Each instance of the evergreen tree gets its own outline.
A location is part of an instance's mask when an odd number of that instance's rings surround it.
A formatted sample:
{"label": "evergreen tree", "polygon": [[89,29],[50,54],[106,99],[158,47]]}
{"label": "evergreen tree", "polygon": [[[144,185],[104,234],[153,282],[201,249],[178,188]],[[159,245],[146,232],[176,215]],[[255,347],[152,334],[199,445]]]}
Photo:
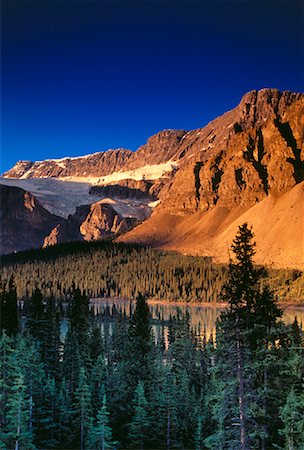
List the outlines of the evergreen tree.
{"label": "evergreen tree", "polygon": [[253,370],[257,354],[257,350],[262,342],[266,343],[265,348],[267,348],[267,333],[281,314],[274,301],[271,293],[266,289],[261,292],[259,282],[265,271],[254,268],[253,257],[255,253],[252,232],[246,223],[240,227],[232,245],[235,261],[230,260],[228,279],[222,290],[222,299],[228,302],[228,308],[221,315],[217,325],[217,340],[216,365],[214,369],[215,381],[219,378],[225,382],[225,392],[218,392],[218,398],[214,406],[214,412],[218,425],[217,433],[206,441],[208,445],[217,441],[218,448],[236,448],[244,450],[253,445],[258,445],[255,439],[262,439],[262,449],[265,444],[267,433],[264,426],[260,424],[260,432],[255,414],[256,404],[256,393],[255,386],[257,374]]}
{"label": "evergreen tree", "polygon": [[82,365],[89,368],[90,362],[90,345],[89,334],[89,301],[88,297],[84,294],[83,295],[78,287],[72,294],[71,304],[70,311],[70,327],[72,331],[77,342],[78,350]]}
{"label": "evergreen tree", "polygon": [[283,435],[285,443],[285,450],[295,450],[304,448],[304,395],[303,390],[298,396],[293,388],[291,390],[284,406],[281,410],[280,417],[284,425],[284,427],[281,433]]}
{"label": "evergreen tree", "polygon": [[203,432],[202,428],[203,422],[203,417],[200,415],[198,415],[197,420],[197,427],[195,435],[195,450],[203,450],[204,447],[203,442]]}
{"label": "evergreen tree", "polygon": [[35,447],[33,443],[33,434],[30,425],[30,401],[26,392],[26,388],[22,374],[19,371],[15,374],[11,388],[11,394],[9,398],[6,419],[7,417],[6,438],[6,443],[8,448],[14,448],[15,450],[24,449],[34,449]]}
{"label": "evergreen tree", "polygon": [[13,339],[6,335],[4,330],[0,338],[0,434],[1,432],[0,441],[1,443],[0,448],[2,448],[1,445],[4,446],[5,435],[4,432],[6,425],[6,416],[8,405],[8,401],[10,393],[10,387],[12,378],[14,375],[15,368],[14,368],[12,363],[13,343]]}
{"label": "evergreen tree", "polygon": [[77,441],[80,447],[80,450],[84,450],[91,418],[91,396],[85,373],[85,369],[81,366],[79,377],[78,386],[75,393],[74,408],[74,422],[75,426],[79,433]]}
{"label": "evergreen tree", "polygon": [[93,412],[94,416],[101,407],[103,399],[103,387],[107,380],[107,372],[104,357],[101,353],[93,366],[90,377],[91,395]]}
{"label": "evergreen tree", "polygon": [[152,347],[152,334],[151,329],[149,308],[145,298],[140,292],[137,298],[135,310],[130,322],[128,333],[128,344],[127,348],[128,366],[128,372],[130,387],[134,389],[141,379],[144,383],[153,377],[151,377],[152,367],[151,355]]}
{"label": "evergreen tree", "polygon": [[16,335],[19,326],[18,317],[17,297],[16,288],[14,282],[13,274],[8,283],[8,287],[6,287],[6,283],[1,283],[0,286],[0,331],[5,330],[7,335],[11,336]]}
{"label": "evergreen tree", "polygon": [[88,448],[101,450],[109,450],[113,448],[112,430],[109,424],[109,413],[107,409],[106,400],[106,395],[104,392],[103,396],[102,405],[97,415],[96,424],[90,429],[88,439]]}
{"label": "evergreen tree", "polygon": [[134,402],[134,412],[132,420],[129,427],[129,440],[132,446],[130,447],[143,449],[146,442],[147,441],[149,424],[150,424],[148,416],[148,404],[145,395],[143,382],[139,380],[135,393]]}

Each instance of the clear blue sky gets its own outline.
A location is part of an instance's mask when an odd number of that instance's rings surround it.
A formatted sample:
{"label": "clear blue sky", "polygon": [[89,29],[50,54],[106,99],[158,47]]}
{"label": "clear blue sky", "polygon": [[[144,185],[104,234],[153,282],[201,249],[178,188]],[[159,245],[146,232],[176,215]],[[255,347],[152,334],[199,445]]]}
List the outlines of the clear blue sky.
{"label": "clear blue sky", "polygon": [[195,0],[119,0],[80,1],[62,0],[2,0],[2,115],[1,124],[2,138],[1,171],[8,169],[19,159],[35,160],[73,156],[119,147],[135,150],[146,141],[149,136],[165,128],[192,129],[203,125],[237,104],[246,91],[267,87],[274,87],[284,90],[303,91],[304,77],[303,65],[304,57],[304,13],[301,0]]}

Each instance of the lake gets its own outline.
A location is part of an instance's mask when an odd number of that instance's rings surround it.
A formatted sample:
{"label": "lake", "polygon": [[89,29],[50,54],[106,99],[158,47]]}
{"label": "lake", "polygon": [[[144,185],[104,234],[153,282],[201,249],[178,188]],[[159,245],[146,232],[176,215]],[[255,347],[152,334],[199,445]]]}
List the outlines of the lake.
{"label": "lake", "polygon": [[[224,307],[215,305],[209,306],[196,304],[176,303],[167,303],[163,301],[148,301],[149,308],[152,318],[152,326],[156,340],[158,340],[160,329],[160,323],[164,323],[165,335],[167,334],[167,327],[166,323],[171,317],[176,315],[178,311],[189,314],[191,327],[197,334],[202,335],[205,329],[207,339],[215,333],[215,323]],[[117,299],[91,299],[90,305],[94,315],[100,317],[102,330],[104,330],[104,317],[111,317],[117,311],[125,312],[128,317],[134,309],[136,302],[127,300]],[[304,324],[304,308],[293,306],[287,306],[283,308],[283,319],[286,324],[291,324],[297,316],[299,324],[303,330]],[[111,335],[114,329],[114,321],[109,320],[107,324]]]}

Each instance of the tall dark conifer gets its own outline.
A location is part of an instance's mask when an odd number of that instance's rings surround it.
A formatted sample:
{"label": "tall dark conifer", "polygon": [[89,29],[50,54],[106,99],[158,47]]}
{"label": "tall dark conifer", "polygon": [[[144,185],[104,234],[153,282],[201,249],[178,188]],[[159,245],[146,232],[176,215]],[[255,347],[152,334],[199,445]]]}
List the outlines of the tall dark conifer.
{"label": "tall dark conifer", "polygon": [[[258,362],[257,350],[265,341],[267,349],[267,333],[281,314],[275,303],[272,295],[266,288],[261,292],[260,281],[264,274],[263,269],[254,268],[253,260],[255,243],[252,241],[254,236],[251,230],[245,222],[239,229],[231,248],[234,254],[234,260],[230,260],[228,279],[222,290],[222,299],[228,303],[228,307],[221,315],[217,325],[217,342],[216,363],[213,371],[216,377],[224,381],[225,387],[224,392],[219,392],[218,400],[213,407],[218,423],[218,431],[207,441],[208,445],[216,445],[220,448],[236,448],[243,450],[255,445],[261,445],[264,449],[267,432],[264,425],[259,422],[259,417],[254,412],[257,408],[256,380],[260,375],[261,370],[265,374],[264,369],[259,367],[258,371],[252,370]],[[266,405],[262,406],[265,411]]]}
{"label": "tall dark conifer", "polygon": [[7,285],[6,283],[1,283],[0,288],[0,330],[5,330],[6,334],[11,336],[17,334],[19,324],[18,317],[17,297],[16,288],[14,281],[14,277],[12,275]]}
{"label": "tall dark conifer", "polygon": [[138,294],[135,311],[131,319],[128,334],[128,352],[129,368],[134,390],[140,379],[144,382],[148,381],[151,375],[152,367],[151,353],[152,351],[152,333],[150,321],[150,314],[148,305],[145,298],[142,294]]}

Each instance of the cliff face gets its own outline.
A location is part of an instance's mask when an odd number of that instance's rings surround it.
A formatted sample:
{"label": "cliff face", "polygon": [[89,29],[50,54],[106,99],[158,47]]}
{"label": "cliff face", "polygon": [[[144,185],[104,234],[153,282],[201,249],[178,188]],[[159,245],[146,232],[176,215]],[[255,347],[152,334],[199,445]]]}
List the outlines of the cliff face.
{"label": "cliff face", "polygon": [[133,154],[130,150],[120,149],[116,150],[110,150],[89,155],[83,157],[69,158],[69,157],[57,160],[48,160],[35,162],[27,161],[20,161],[10,170],[4,173],[3,176],[9,178],[35,178],[52,177],[56,178],[63,177],[87,177],[85,176],[97,177],[105,175],[122,169],[126,163],[129,157]]}
{"label": "cliff face", "polygon": [[45,237],[43,245],[45,247],[50,245],[54,245],[58,243],[77,240],[86,240],[84,241],[98,240],[108,238],[112,238],[126,232],[136,225],[138,219],[134,218],[126,218],[119,214],[111,205],[101,201],[88,205],[84,205],[77,208],[75,214],[69,216],[67,220],[56,226],[52,229],[49,235]]}
{"label": "cliff face", "polygon": [[[105,199],[124,199],[128,207],[128,199],[134,199],[139,202],[158,199],[159,203],[152,216],[118,239],[130,242],[144,242],[150,245],[191,253],[209,254],[219,261],[228,259],[227,247],[232,234],[226,233],[227,228],[235,231],[238,223],[247,218],[259,230],[257,262],[298,267],[304,267],[301,241],[295,251],[294,237],[303,238],[297,231],[304,229],[302,216],[291,214],[291,207],[299,212],[303,194],[304,166],[304,95],[299,93],[283,92],[273,89],[247,92],[237,107],[217,118],[202,128],[187,132],[183,130],[165,130],[148,139],[147,143],[134,152],[127,150],[112,150],[83,157],[32,163],[23,160],[4,175],[17,178],[61,177],[96,177],[97,186],[92,186],[91,193]],[[84,207],[84,217],[80,220],[75,217],[77,232],[67,232],[71,225],[61,224],[52,232],[53,241],[64,239],[70,234],[82,239],[90,239],[121,234],[134,225],[126,222],[127,214],[122,215],[104,202]],[[283,251],[278,250],[272,242],[271,229],[275,230],[276,236],[284,235]],[[290,239],[285,236],[284,226],[293,230]],[[279,219],[280,214],[285,217],[285,226]],[[270,255],[267,245],[273,249]],[[270,231],[263,234],[262,229]]]}
{"label": "cliff face", "polygon": [[168,212],[185,215],[199,211],[206,211],[218,204],[225,207],[251,206],[266,197],[271,191],[284,192],[304,179],[303,131],[304,95],[286,92],[280,93],[275,90],[263,90],[258,92],[254,91],[245,95],[238,107],[212,122],[202,129],[191,132],[184,136],[183,143],[180,147],[181,155],[179,171],[161,193],[162,208]]}
{"label": "cliff face", "polygon": [[168,162],[177,151],[179,147],[181,139],[186,132],[177,130],[164,130],[148,139],[147,143],[134,152],[125,149],[109,150],[88,155],[81,157],[57,159],[33,162],[29,161],[20,161],[10,170],[4,173],[2,177],[13,178],[24,178],[22,179],[35,178],[52,177],[57,178],[74,177],[89,177],[96,178],[109,175],[121,171],[128,171],[137,169],[144,166],[159,165]]}
{"label": "cliff face", "polygon": [[51,229],[65,221],[61,218],[50,213],[40,205],[39,201],[30,193],[18,188],[0,185],[0,202],[1,206],[0,215],[0,220],[1,224],[0,231],[1,253],[8,253],[20,250],[38,247],[42,245],[45,237],[51,230]]}
{"label": "cliff face", "polygon": [[129,242],[142,242],[153,246],[170,249],[192,254],[203,254],[212,256],[218,261],[228,261],[228,249],[238,226],[246,220],[255,227],[258,252],[255,259],[258,263],[284,267],[304,267],[303,181],[304,177],[304,95],[285,92],[281,93],[275,90],[263,90],[258,92],[254,91],[245,95],[238,107],[213,121],[204,128],[190,132],[183,136],[178,153],[171,158],[179,161],[179,167],[177,171],[160,191],[159,197],[161,201],[153,216],[120,239]]}

